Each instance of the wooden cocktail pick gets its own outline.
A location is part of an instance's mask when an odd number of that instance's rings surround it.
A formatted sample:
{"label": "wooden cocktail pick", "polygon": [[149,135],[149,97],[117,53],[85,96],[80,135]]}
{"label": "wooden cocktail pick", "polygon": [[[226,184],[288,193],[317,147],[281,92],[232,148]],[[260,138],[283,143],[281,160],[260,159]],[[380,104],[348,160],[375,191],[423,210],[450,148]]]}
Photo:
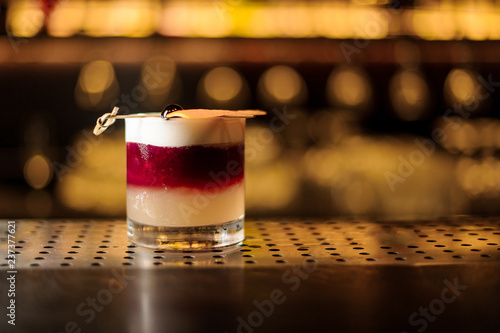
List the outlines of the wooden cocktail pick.
{"label": "wooden cocktail pick", "polygon": [[250,118],[261,115],[265,115],[267,113],[265,111],[257,110],[240,110],[236,111],[230,110],[203,109],[202,109],[188,109],[184,110],[177,110],[166,114],[163,118],[172,118],[176,117],[185,118],[214,118],[218,117],[241,118]]}
{"label": "wooden cocktail pick", "polygon": [[266,111],[256,110],[228,110],[206,109],[183,109],[179,106],[175,104],[172,104],[165,107],[161,113],[147,114],[118,115],[119,107],[115,106],[111,113],[106,113],[97,119],[95,127],[93,131],[94,135],[99,135],[102,133],[118,119],[133,118],[144,118],[148,117],[153,118],[162,118],[167,120],[171,118],[184,118],[188,119],[203,118],[216,118],[220,117],[229,118],[252,118],[261,115],[266,115]]}

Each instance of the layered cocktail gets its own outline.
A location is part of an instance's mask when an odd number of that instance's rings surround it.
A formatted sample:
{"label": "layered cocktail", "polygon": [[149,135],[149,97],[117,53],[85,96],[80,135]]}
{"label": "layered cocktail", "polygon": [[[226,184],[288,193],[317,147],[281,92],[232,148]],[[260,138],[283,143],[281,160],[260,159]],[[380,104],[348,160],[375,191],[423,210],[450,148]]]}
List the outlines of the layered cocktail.
{"label": "layered cocktail", "polygon": [[175,118],[126,118],[127,174],[127,206],[128,234],[131,241],[140,245],[157,248],[178,249],[198,249],[228,246],[242,241],[244,237],[244,140],[245,118],[197,118],[193,119]]}

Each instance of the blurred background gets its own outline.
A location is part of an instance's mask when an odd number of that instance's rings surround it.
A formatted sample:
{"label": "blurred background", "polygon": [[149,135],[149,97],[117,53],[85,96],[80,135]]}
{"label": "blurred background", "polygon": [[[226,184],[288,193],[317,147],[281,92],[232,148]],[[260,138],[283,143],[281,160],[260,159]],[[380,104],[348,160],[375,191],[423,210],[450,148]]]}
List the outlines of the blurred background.
{"label": "blurred background", "polygon": [[295,215],[300,216],[364,215],[381,218],[459,214],[498,214],[500,205],[500,92],[500,0],[426,1],[348,0],[326,1],[272,1],[218,0],[169,1],[165,0],[33,1],[0,1],[0,216],[6,218],[33,217],[125,217],[125,144],[121,120],[98,138],[90,134],[97,118],[118,104],[121,113],[160,111],[166,104],[177,103],[186,108],[258,108],[268,111],[268,116],[247,121],[246,162],[247,216]]}

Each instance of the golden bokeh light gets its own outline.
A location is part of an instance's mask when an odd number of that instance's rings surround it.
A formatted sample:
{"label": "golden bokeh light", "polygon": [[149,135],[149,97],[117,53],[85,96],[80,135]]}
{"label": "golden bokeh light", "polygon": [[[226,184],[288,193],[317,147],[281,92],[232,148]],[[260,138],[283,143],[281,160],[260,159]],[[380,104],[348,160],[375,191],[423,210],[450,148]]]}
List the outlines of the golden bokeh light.
{"label": "golden bokeh light", "polygon": [[191,26],[191,31],[194,36],[213,38],[223,37],[229,35],[233,28],[233,20],[231,16],[223,14],[217,6],[210,2],[203,2],[196,4],[192,4],[191,8],[196,10],[189,11],[191,14],[188,21]]}
{"label": "golden bokeh light", "polygon": [[240,94],[243,88],[243,79],[241,75],[233,69],[228,67],[219,67],[211,70],[206,74],[202,80],[202,87],[209,97],[217,101],[224,102],[234,99]]}
{"label": "golden bokeh light", "polygon": [[405,17],[412,32],[423,39],[432,40],[447,40],[454,39],[457,34],[456,19],[455,8],[453,4],[445,2],[435,5],[430,4],[424,8],[418,8],[411,11]]}
{"label": "golden bokeh light", "polygon": [[110,62],[102,60],[95,60],[86,64],[81,70],[78,79],[77,85],[75,89],[75,98],[78,105],[84,109],[97,109],[101,107],[109,107],[113,98],[115,98],[118,93],[118,84],[116,80],[115,72],[113,66]]}
{"label": "golden bokeh light", "polygon": [[461,102],[465,102],[474,96],[475,81],[474,80],[469,73],[463,70],[457,69],[452,71],[449,75],[450,84],[450,88],[451,92],[456,99]]}
{"label": "golden bokeh light", "polygon": [[344,162],[342,160],[342,156],[332,150],[325,148],[318,148],[320,149],[310,148],[304,157],[304,168],[305,176],[317,184],[325,187],[336,186],[341,186],[345,185],[346,178],[343,177]]}
{"label": "golden bokeh light", "polygon": [[101,93],[108,89],[114,79],[114,73],[113,66],[109,62],[101,60],[96,60],[84,66],[81,72],[81,75],[79,79],[79,83],[84,91],[90,94],[95,93]]}
{"label": "golden bokeh light", "polygon": [[73,210],[89,212],[105,216],[125,215],[126,202],[125,198],[126,188],[126,157],[124,137],[123,131],[118,131],[98,137],[91,141],[88,136],[83,134],[78,137],[72,147],[76,155],[72,164],[64,167],[71,168],[70,172],[62,168],[56,188],[57,195],[63,205]]}
{"label": "golden bokeh light", "polygon": [[463,122],[459,127],[455,127],[456,124],[445,124],[443,128],[445,137],[448,138],[443,142],[443,146],[448,150],[453,153],[462,153],[466,155],[471,155],[475,153],[480,147],[480,134],[477,130],[477,128],[473,123],[469,122]]}
{"label": "golden bokeh light", "polygon": [[[50,36],[65,37],[80,34],[95,37],[117,36],[130,37],[147,37],[156,33],[167,36],[214,38],[228,37],[273,38],[279,37],[294,38],[324,37],[338,39],[352,39],[361,38],[367,40],[383,39],[392,36],[415,36],[428,40],[500,40],[500,12],[498,4],[482,1],[423,3],[410,8],[406,7],[395,15],[390,8],[386,8],[387,0],[317,1],[276,1],[266,2],[233,0],[209,1],[195,0],[191,1],[129,0],[120,1],[76,0],[72,1],[59,1],[47,21],[47,31]],[[17,37],[33,37],[42,30],[44,18],[39,1],[31,0],[10,1],[7,16],[7,28]]]}
{"label": "golden bokeh light", "polygon": [[477,88],[479,87],[479,83],[477,79],[478,74],[466,69],[456,68],[451,70],[446,79],[444,85],[444,89],[445,97],[450,105],[457,103],[468,106],[479,102],[477,94]]}
{"label": "golden bokeh light", "polygon": [[343,2],[323,2],[323,5],[320,10],[316,10],[313,12],[314,18],[313,25],[314,23],[317,35],[332,38],[337,38],[342,39],[351,37],[352,31],[349,22],[349,8],[347,3]]}
{"label": "golden bokeh light", "polygon": [[282,144],[278,139],[276,134],[264,125],[250,124],[246,127],[245,138],[245,204],[247,209],[253,213],[269,211],[286,211],[299,194],[300,186],[300,171],[294,165],[299,163],[299,156],[285,152]]}
{"label": "golden bokeh light", "polygon": [[[304,179],[313,184],[315,189],[310,194],[323,193],[311,201],[320,200],[330,193],[331,197],[331,214],[354,214],[378,216],[399,216],[415,214],[425,215],[453,213],[463,208],[463,202],[453,197],[447,205],[436,205],[436,201],[442,202],[443,198],[450,198],[450,192],[459,192],[458,186],[454,181],[454,175],[448,171],[454,166],[454,160],[439,150],[428,156],[419,149],[412,138],[371,137],[369,136],[355,135],[346,138],[337,144],[310,147],[303,158],[302,169]],[[420,159],[414,159],[418,155]]]}
{"label": "golden bokeh light", "polygon": [[[73,68],[83,61],[74,91],[77,107],[86,110],[107,110],[118,101],[125,113],[126,104],[117,97],[130,96],[141,111],[158,111],[166,104],[186,101],[199,107],[236,109],[251,106],[267,109],[286,107],[295,117],[281,130],[273,129],[274,123],[261,124],[279,113],[257,119],[246,127],[246,160],[247,206],[253,212],[291,211],[298,199],[319,193],[331,214],[380,214],[385,216],[402,213],[448,214],[463,210],[487,197],[500,198],[500,121],[485,117],[488,111],[494,118],[498,101],[492,86],[497,80],[490,72],[495,63],[494,42],[476,42],[486,40],[500,40],[500,2],[471,1],[422,1],[393,10],[385,5],[387,0],[311,1],[182,1],[140,0],[106,1],[88,0],[58,1],[50,15],[45,15],[39,0],[7,1],[5,16],[6,42],[31,43],[21,53],[3,56],[15,67],[22,63],[35,63],[28,50],[42,50],[41,61]],[[64,144],[55,130],[58,122],[49,110],[40,110],[47,124],[29,118],[25,131],[22,167],[25,184],[17,204],[32,216],[42,217],[58,213],[60,205],[79,214],[124,215],[126,177],[123,135],[108,134],[93,141],[81,135],[71,145],[75,150],[84,143],[92,143],[89,153],[80,154],[78,163],[55,184],[52,159]],[[422,164],[410,165],[411,174],[394,183],[394,192],[384,176],[387,172],[400,176],[402,160],[409,161],[411,156],[422,156]],[[435,129],[444,131],[443,140],[439,142],[409,134],[427,132],[431,119]],[[416,142],[430,140],[437,148],[427,155]],[[338,46],[346,43],[352,47],[353,62]],[[120,94],[117,76],[133,89]],[[294,45],[319,46],[318,50],[293,50]],[[70,52],[55,52],[68,46],[75,52],[83,52],[80,60]],[[330,73],[321,71],[329,64],[336,67]],[[391,110],[400,121],[386,119]],[[201,69],[211,66],[195,84]],[[171,55],[177,62],[166,56],[147,58],[153,54]],[[83,36],[110,37],[98,41]],[[52,186],[59,201],[49,196]],[[95,42],[103,47],[93,54]],[[82,50],[89,42],[93,48]],[[171,43],[170,37],[182,37]],[[296,42],[292,38],[311,39]],[[374,117],[365,117],[373,109]]]}
{"label": "golden bokeh light", "polygon": [[278,140],[276,135],[266,126],[254,124],[247,124],[245,131],[245,161],[249,166],[256,165],[267,164],[277,159],[283,151],[282,143]]}
{"label": "golden bokeh light", "polygon": [[228,6],[224,3],[211,3],[195,1],[172,1],[164,4],[159,27],[159,33],[163,35],[172,36],[185,36],[214,38],[228,36],[234,28],[232,15],[228,15]]}
{"label": "golden bokeh light", "polygon": [[87,35],[95,37],[114,36],[137,37],[146,37],[154,33],[158,27],[159,13],[161,6],[158,1],[141,1],[137,0],[121,1],[96,1],[92,0],[87,2],[86,7],[86,14],[82,29]]}
{"label": "golden bokeh light", "polygon": [[235,20],[236,35],[241,35],[242,37],[255,38],[270,38],[279,36],[279,24],[275,18],[277,13],[277,11],[272,8],[267,8],[255,2],[248,2],[248,8],[244,9],[239,9],[237,18],[246,17],[246,19]]}
{"label": "golden bokeh light", "polygon": [[307,89],[304,80],[297,71],[287,66],[279,65],[271,68],[264,72],[259,80],[258,89],[261,96],[266,102],[285,104],[299,104],[303,102],[307,95]]}
{"label": "golden bokeh light", "polygon": [[399,118],[406,121],[413,121],[422,119],[429,110],[430,94],[427,84],[421,73],[413,70],[403,70],[395,75],[391,80],[389,86],[389,92],[391,101],[394,111]]}
{"label": "golden bokeh light", "polygon": [[298,194],[300,182],[299,181],[299,175],[297,169],[293,167],[293,163],[284,159],[280,159],[268,164],[254,165],[245,171],[245,204],[247,208],[255,212],[263,210],[282,210],[288,206]]}
{"label": "golden bokeh light", "polygon": [[26,162],[24,166],[24,177],[26,181],[32,188],[37,189],[41,189],[45,187],[49,184],[52,179],[53,174],[53,170],[51,164],[49,160],[46,156],[37,154],[30,157]]}
{"label": "golden bokeh light", "polygon": [[86,4],[85,1],[77,0],[71,1],[62,1],[58,3],[51,14],[47,24],[47,30],[49,35],[56,37],[69,37],[79,33],[83,24],[85,17]]}
{"label": "golden bokeh light", "polygon": [[453,122],[449,119],[440,121],[436,123],[435,127],[442,130],[444,139],[441,145],[450,152],[455,154],[459,153],[470,156],[480,151],[482,156],[489,156],[493,154],[495,150],[500,147],[500,121],[490,118],[467,119],[462,119],[458,122]]}
{"label": "golden bokeh light", "polygon": [[190,20],[190,11],[185,2],[176,1],[172,1],[164,5],[161,13],[161,17],[159,25],[158,31],[161,35],[170,36],[186,36],[191,35],[191,28],[189,24],[187,24]]}
{"label": "golden bokeh light", "polygon": [[351,3],[356,5],[363,6],[370,6],[380,4],[379,2],[378,4],[378,0],[350,0]]}
{"label": "golden bokeh light", "polygon": [[489,26],[488,13],[493,12],[493,5],[484,1],[479,2],[467,1],[456,4],[456,21],[461,35],[470,40],[484,40],[489,38]]}
{"label": "golden bokeh light", "polygon": [[328,79],[326,87],[326,93],[330,102],[334,106],[342,108],[359,110],[360,112],[365,111],[371,102],[372,98],[372,89],[367,76],[361,69],[353,67],[344,67],[333,70]]}
{"label": "golden bokeh light", "polygon": [[469,155],[473,154],[479,147],[480,141],[480,134],[478,132],[476,127],[469,123],[464,123],[460,128],[456,130],[455,141],[455,148],[459,151],[463,152],[464,154]]}
{"label": "golden bokeh light", "polygon": [[496,6],[490,10],[485,16],[485,18],[489,23],[489,39],[492,40],[499,40],[500,38],[500,6]]}
{"label": "golden bokeh light", "polygon": [[456,165],[455,172],[456,179],[466,194],[472,197],[482,195],[490,198],[499,196],[500,192],[500,161],[493,157],[487,157],[483,159],[475,159],[467,157],[461,157]]}
{"label": "golden bokeh light", "polygon": [[9,3],[9,9],[7,13],[7,29],[13,36],[20,37],[32,37],[38,34],[42,30],[44,23],[44,14],[38,2],[36,1],[22,0],[20,1],[13,1]]}
{"label": "golden bokeh light", "polygon": [[[314,33],[314,28],[312,20],[313,16],[311,12],[312,10],[310,6],[300,2],[290,6],[290,2],[277,2],[277,6],[274,18],[278,27],[278,35],[280,36],[294,38],[302,38],[311,37]],[[293,21],[293,25],[289,23]]]}
{"label": "golden bokeh light", "polygon": [[349,15],[350,28],[349,35],[350,35],[356,38],[371,39],[381,39],[387,37],[389,30],[389,14],[378,8],[366,6],[351,6],[348,13]]}

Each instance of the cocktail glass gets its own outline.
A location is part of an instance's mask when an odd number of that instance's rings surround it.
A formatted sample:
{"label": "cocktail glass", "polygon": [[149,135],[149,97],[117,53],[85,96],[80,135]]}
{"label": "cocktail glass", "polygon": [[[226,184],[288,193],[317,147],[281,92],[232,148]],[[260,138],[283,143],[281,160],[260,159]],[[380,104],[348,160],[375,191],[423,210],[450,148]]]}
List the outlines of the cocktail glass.
{"label": "cocktail glass", "polygon": [[208,249],[233,245],[244,240],[244,144],[245,118],[197,118],[193,119],[177,118],[143,117],[145,118],[126,118],[125,123],[127,158],[127,218],[129,239],[136,244],[147,247],[180,250]]}

